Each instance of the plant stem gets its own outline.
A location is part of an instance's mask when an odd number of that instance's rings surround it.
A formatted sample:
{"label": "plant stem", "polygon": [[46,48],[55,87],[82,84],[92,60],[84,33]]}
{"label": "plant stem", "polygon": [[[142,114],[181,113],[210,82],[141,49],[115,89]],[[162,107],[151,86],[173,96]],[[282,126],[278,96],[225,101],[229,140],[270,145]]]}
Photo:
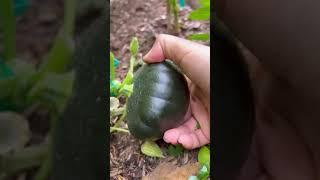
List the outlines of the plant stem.
{"label": "plant stem", "polygon": [[[125,104],[123,115],[122,113],[122,115],[119,120],[115,123],[114,127],[119,127],[121,123],[122,121],[123,123],[124,118],[125,118],[127,113],[126,110],[127,108]],[[127,99],[126,100],[127,102]]]}
{"label": "plant stem", "polygon": [[110,81],[113,81],[115,79],[115,75],[114,60],[114,56],[112,52],[110,52]]}
{"label": "plant stem", "polygon": [[110,131],[112,134],[113,131],[117,131],[129,133],[130,132],[126,129],[114,127],[110,127]]}
{"label": "plant stem", "polygon": [[76,4],[77,0],[68,0],[63,2],[65,2],[64,14],[65,12],[64,21],[64,29],[67,34],[71,36],[73,36],[75,20],[76,12]]}
{"label": "plant stem", "polygon": [[172,4],[174,19],[175,33],[178,34],[180,33],[179,16],[179,6],[178,8],[177,2],[176,0],[172,0]]}
{"label": "plant stem", "polygon": [[46,156],[44,161],[43,161],[41,166],[37,172],[34,177],[34,180],[41,180],[48,179],[51,169],[52,161],[52,149],[51,142],[52,144],[50,135],[49,133],[48,148],[48,152]]}
{"label": "plant stem", "polygon": [[172,10],[171,4],[171,0],[167,0],[167,31],[170,31],[171,29],[171,17],[172,19],[171,12],[171,8]]}
{"label": "plant stem", "polygon": [[15,58],[16,54],[16,22],[14,12],[14,5],[12,0],[0,0],[0,20],[1,24],[0,25],[3,33],[4,45],[4,57],[6,62],[10,61]]}

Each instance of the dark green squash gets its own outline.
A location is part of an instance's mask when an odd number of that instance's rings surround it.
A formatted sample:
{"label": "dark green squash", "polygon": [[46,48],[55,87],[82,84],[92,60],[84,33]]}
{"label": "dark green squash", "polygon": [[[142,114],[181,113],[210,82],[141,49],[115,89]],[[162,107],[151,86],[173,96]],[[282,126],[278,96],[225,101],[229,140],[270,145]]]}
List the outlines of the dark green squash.
{"label": "dark green squash", "polygon": [[169,129],[174,128],[180,125],[184,122],[184,116],[186,115],[190,101],[189,89],[185,78],[175,67],[170,61],[165,61],[160,63],[146,64],[139,69],[134,78],[134,85],[133,92],[127,102],[127,121],[129,130],[132,135],[139,139],[145,140],[146,139],[154,139],[161,138],[164,132]]}

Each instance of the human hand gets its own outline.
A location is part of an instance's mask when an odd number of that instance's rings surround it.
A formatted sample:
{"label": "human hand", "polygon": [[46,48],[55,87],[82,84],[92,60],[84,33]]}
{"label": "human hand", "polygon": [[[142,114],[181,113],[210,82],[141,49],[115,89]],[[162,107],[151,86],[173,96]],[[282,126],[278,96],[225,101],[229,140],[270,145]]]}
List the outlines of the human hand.
{"label": "human hand", "polygon": [[[166,131],[163,138],[167,143],[176,144],[181,143],[186,149],[192,149],[197,148],[210,142],[210,47],[202,45],[170,35],[159,34],[151,50],[144,57],[144,61],[148,63],[152,63],[164,61],[166,59],[172,60],[183,72],[186,75],[190,92],[190,106],[187,118],[188,120],[182,125],[176,128]],[[201,129],[196,129],[198,121]]]}

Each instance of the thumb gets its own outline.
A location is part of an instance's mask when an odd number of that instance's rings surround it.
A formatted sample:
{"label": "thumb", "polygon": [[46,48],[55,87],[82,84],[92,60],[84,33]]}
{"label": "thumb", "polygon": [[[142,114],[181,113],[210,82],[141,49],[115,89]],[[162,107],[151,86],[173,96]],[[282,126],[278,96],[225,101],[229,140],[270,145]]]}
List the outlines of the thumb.
{"label": "thumb", "polygon": [[205,94],[209,95],[210,83],[210,47],[206,46],[190,41],[173,36],[164,34],[158,35],[154,44],[150,51],[144,56],[144,61],[148,63],[152,63],[164,61],[165,59],[169,59],[179,66],[189,79],[203,90]]}

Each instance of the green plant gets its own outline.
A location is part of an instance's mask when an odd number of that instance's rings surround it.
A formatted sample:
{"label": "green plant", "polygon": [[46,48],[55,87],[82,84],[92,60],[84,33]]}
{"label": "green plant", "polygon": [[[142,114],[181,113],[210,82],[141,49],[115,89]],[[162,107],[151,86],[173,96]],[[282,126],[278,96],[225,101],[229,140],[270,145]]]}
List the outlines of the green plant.
{"label": "green plant", "polygon": [[177,1],[178,0],[167,0],[167,20],[168,18],[167,28],[169,32],[173,30],[177,34],[179,34],[180,30],[179,19],[179,7]]}
{"label": "green plant", "polygon": [[[189,14],[189,18],[190,20],[203,21],[209,21],[210,19],[210,0],[199,0],[200,7],[194,10]],[[207,41],[211,38],[210,37],[209,33],[204,33],[200,34],[192,34],[187,37],[187,38],[191,40],[203,41]]]}
{"label": "green plant", "polygon": [[176,157],[181,156],[179,155],[183,154],[184,149],[182,145],[180,144],[176,145],[169,145],[168,149],[167,150],[168,155]]}
{"label": "green plant", "polygon": [[198,162],[200,163],[200,167],[198,172],[196,176],[191,176],[187,179],[190,180],[205,180],[209,177],[210,173],[210,149],[206,146],[202,146],[204,147],[201,147],[198,153]]}
{"label": "green plant", "polygon": [[[133,79],[134,67],[136,64],[138,51],[139,49],[139,44],[138,40],[135,36],[131,41],[130,46],[130,51],[131,55],[129,65],[129,69],[123,81],[121,82],[115,79],[116,73],[115,74],[114,62],[115,58],[112,52],[110,52],[110,92],[111,96],[116,96],[110,98],[110,102],[117,102],[119,97],[124,96],[127,102],[128,97],[130,96],[133,90]],[[126,129],[124,129],[119,127],[120,125],[123,121],[127,114],[126,111],[126,104],[121,107],[119,107],[120,103],[116,103],[112,105],[114,106],[110,106],[110,120],[120,115],[121,115],[120,119],[118,120],[117,121],[114,125],[110,122],[110,131],[111,133],[116,131],[125,132],[130,132]]]}

